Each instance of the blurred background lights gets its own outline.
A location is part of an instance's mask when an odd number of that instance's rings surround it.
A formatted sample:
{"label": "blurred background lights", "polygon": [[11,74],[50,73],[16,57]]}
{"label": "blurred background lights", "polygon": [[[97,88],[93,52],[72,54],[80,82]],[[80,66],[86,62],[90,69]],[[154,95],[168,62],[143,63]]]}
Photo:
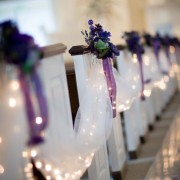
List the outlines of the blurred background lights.
{"label": "blurred background lights", "polygon": [[37,151],[35,150],[31,150],[30,154],[32,158],[33,157],[36,157],[37,155]]}
{"label": "blurred background lights", "polygon": [[12,81],[10,85],[13,91],[14,90],[15,91],[19,89],[19,85],[18,81],[14,81],[16,80]]}
{"label": "blurred background lights", "polygon": [[15,98],[9,98],[9,103],[8,101],[9,107],[14,108],[17,104],[17,103]]}
{"label": "blurred background lights", "polygon": [[36,117],[35,122],[36,120],[36,124],[39,124],[37,125],[42,124],[43,121],[41,117]]}
{"label": "blurred background lights", "polygon": [[0,174],[3,174],[5,170],[4,171],[4,167],[0,164]]}

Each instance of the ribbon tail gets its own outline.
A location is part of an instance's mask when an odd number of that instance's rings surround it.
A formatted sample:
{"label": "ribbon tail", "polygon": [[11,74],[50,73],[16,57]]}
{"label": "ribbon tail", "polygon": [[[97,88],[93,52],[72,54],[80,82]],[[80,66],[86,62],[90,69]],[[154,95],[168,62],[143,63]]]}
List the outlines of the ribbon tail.
{"label": "ribbon tail", "polygon": [[162,72],[160,64],[159,55],[159,51],[154,45],[154,53],[156,58],[156,62],[158,67],[159,72],[161,73]]}
{"label": "ribbon tail", "polygon": [[140,53],[138,51],[137,56],[138,60],[140,69],[141,85],[141,100],[144,101],[145,100],[144,89],[144,80],[143,67],[142,57]]}
{"label": "ribbon tail", "polygon": [[22,71],[19,75],[19,80],[23,96],[24,100],[25,106],[26,115],[28,120],[29,128],[30,139],[28,141],[28,145],[31,145],[40,143],[44,140],[43,139],[40,134],[37,128],[36,129],[37,123],[36,125],[35,118],[36,118],[35,113],[33,107],[30,91],[29,83],[28,83],[26,78]]}
{"label": "ribbon tail", "polygon": [[164,48],[166,56],[169,66],[173,65],[172,64],[169,53],[169,47],[166,47]]}
{"label": "ribbon tail", "polygon": [[106,79],[109,95],[112,107],[113,114],[113,118],[116,117],[116,84],[112,69],[111,59],[107,58],[105,59],[103,59],[103,68]]}
{"label": "ribbon tail", "polygon": [[36,95],[37,100],[38,102],[40,114],[41,119],[42,117],[42,122],[39,126],[39,130],[41,131],[45,129],[47,127],[48,123],[48,110],[47,103],[43,88],[42,83],[37,72],[36,73],[36,69],[34,69],[33,73],[31,75],[31,80],[34,84],[34,88]]}

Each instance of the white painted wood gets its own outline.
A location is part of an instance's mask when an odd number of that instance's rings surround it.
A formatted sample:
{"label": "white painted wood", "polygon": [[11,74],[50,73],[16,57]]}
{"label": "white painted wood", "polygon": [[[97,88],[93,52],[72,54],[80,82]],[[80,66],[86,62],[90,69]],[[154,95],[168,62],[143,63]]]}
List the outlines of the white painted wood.
{"label": "white painted wood", "polygon": [[146,99],[145,104],[146,107],[145,107],[147,115],[147,120],[149,125],[153,125],[153,124],[155,120],[155,111],[154,106],[153,102],[154,104],[153,99],[153,90],[152,88],[151,95],[150,97]]}
{"label": "white painted wood", "polygon": [[[98,151],[95,155],[91,165],[88,169],[88,172],[89,180],[109,180],[110,178],[109,166],[107,152],[107,148],[105,143]],[[89,71],[91,67],[92,57],[90,54],[84,54],[86,55],[81,55],[73,56],[75,70],[77,85],[79,100],[80,100],[80,102],[83,97],[83,93],[86,89],[86,80],[88,76],[88,71]]]}
{"label": "white painted wood", "polygon": [[[139,117],[140,115],[140,111],[138,103],[140,101],[136,100],[135,99],[134,103],[130,109],[124,112],[124,117],[126,136],[126,140],[128,151],[135,151],[137,148],[139,144],[139,136],[141,136],[145,131],[143,123],[143,119]],[[130,63],[131,59],[131,53],[130,55],[127,51],[123,51],[119,57],[117,57],[117,67],[120,74],[126,81],[128,83],[132,81],[133,75],[135,73],[136,75],[136,72],[131,72],[128,68],[131,68],[127,66],[130,64],[132,65],[130,66],[134,66]],[[126,75],[131,73],[132,75],[128,77]]]}
{"label": "white painted wood", "polygon": [[126,158],[126,154],[124,144],[124,139],[122,130],[121,119],[119,113],[117,113],[116,118],[113,119],[113,129],[109,138],[107,142],[109,153],[110,164],[111,166],[112,172],[116,172],[122,170],[123,167],[125,163]]}
{"label": "white painted wood", "polygon": [[147,115],[145,111],[145,101],[140,101],[142,100],[138,97],[137,97],[134,103],[135,105],[135,116],[134,116],[136,119],[137,126],[139,131],[139,135],[140,137],[144,137],[146,135],[147,131],[147,124],[148,126],[147,119]]}
{"label": "white painted wood", "polygon": [[[48,101],[49,115],[49,124],[47,129],[45,132],[47,140],[46,139],[46,144],[43,148],[45,154],[46,153],[47,158],[51,158],[52,153],[54,157],[58,157],[60,152],[59,151],[61,148],[62,144],[57,142],[61,142],[61,138],[62,140],[65,135],[64,132],[68,134],[69,135],[73,135],[73,125],[72,121],[70,105],[67,83],[65,68],[64,62],[62,53],[58,55],[47,58],[42,61],[43,70],[42,72],[42,76],[44,83],[45,88]],[[56,148],[52,148],[52,143],[56,143]],[[63,131],[59,130],[63,128]]]}
{"label": "white painted wood", "polygon": [[53,132],[55,130],[59,131],[59,127],[64,128],[66,128],[69,133],[73,133],[73,126],[71,114],[70,104],[68,91],[66,74],[64,62],[62,53],[59,55],[54,56],[44,59],[42,62],[43,70],[42,75],[44,82],[46,93],[48,99],[50,118],[50,123],[48,128],[50,131],[51,127]]}
{"label": "white painted wood", "polygon": [[140,120],[140,117],[139,119],[136,113],[136,103],[134,102],[131,107],[132,108],[124,112],[124,119],[126,139],[127,148],[128,152],[135,151],[137,150],[140,142],[139,139],[140,133],[137,126],[137,120]]}
{"label": "white painted wood", "polygon": [[107,148],[105,144],[104,145],[100,147],[100,148],[94,157],[91,165],[88,170],[88,174],[89,180],[110,180],[109,163],[108,161]]}

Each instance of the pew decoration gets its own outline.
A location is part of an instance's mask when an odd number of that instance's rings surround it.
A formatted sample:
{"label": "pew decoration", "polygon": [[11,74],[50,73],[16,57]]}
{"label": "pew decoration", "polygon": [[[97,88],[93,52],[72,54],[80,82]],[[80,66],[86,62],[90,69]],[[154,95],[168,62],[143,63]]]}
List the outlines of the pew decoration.
{"label": "pew decoration", "polygon": [[[12,84],[13,78],[18,78],[14,83],[14,87],[16,86],[20,86],[24,100],[24,104],[28,122],[29,128],[29,136],[28,145],[35,145],[43,142],[44,140],[42,134],[47,126],[48,122],[48,112],[46,99],[43,88],[42,83],[37,71],[38,67],[38,63],[42,56],[42,52],[40,48],[35,44],[33,38],[28,35],[20,33],[15,23],[11,21],[6,21],[0,24],[0,30],[1,34],[0,45],[1,54],[2,54],[1,64],[4,64],[4,68],[13,70],[8,72],[13,76],[14,75],[17,77],[12,77],[8,74],[7,74],[6,78],[9,78],[9,82]],[[34,101],[36,101],[38,105],[38,113],[34,106]],[[14,98],[14,103],[16,101]]]}
{"label": "pew decoration", "polygon": [[[128,50],[132,53],[132,57],[134,60],[136,59],[139,65],[139,69],[141,85],[140,96],[142,101],[145,100],[146,95],[147,97],[150,96],[151,92],[151,86],[150,88],[151,79],[150,77],[146,78],[145,76],[145,72],[143,59],[144,49],[142,45],[140,43],[140,38],[137,32],[133,31],[131,32],[125,32],[123,38],[125,39],[127,46]],[[148,85],[150,86],[147,86]]]}
{"label": "pew decoration", "polygon": [[91,20],[88,21],[90,32],[88,33],[85,29],[84,33],[83,31],[81,31],[84,36],[85,36],[85,40],[88,45],[91,52],[92,53],[99,59],[102,59],[103,68],[106,79],[109,92],[109,96],[111,101],[113,113],[113,119],[116,115],[116,84],[112,70],[112,59],[115,55],[118,56],[119,56],[119,52],[117,48],[110,42],[110,36],[111,36],[110,32],[104,31],[101,25],[99,24],[95,24],[94,26],[94,22]]}
{"label": "pew decoration", "polygon": [[161,61],[160,57],[161,43],[159,35],[157,34],[154,36],[149,35],[151,34],[145,33],[143,36],[145,47],[146,45],[146,53],[148,54],[150,61],[152,65],[151,67],[152,71],[151,70],[152,78],[152,79],[154,86],[160,88],[161,90],[165,90],[166,88],[166,83],[165,79],[167,79],[168,72],[162,69]]}
{"label": "pew decoration", "polygon": [[129,109],[132,103],[133,99],[133,94],[129,89],[131,88],[124,81],[120,76],[119,74],[113,66],[113,60],[120,54],[118,49],[117,48],[114,44],[110,42],[111,33],[104,30],[100,24],[96,24],[91,20],[88,21],[90,32],[85,31],[81,31],[85,38],[86,43],[88,44],[88,48],[93,55],[98,59],[99,59],[103,60],[98,62],[102,63],[102,65],[106,80],[112,107],[113,115],[113,119],[116,115],[116,109],[118,112],[123,111]]}

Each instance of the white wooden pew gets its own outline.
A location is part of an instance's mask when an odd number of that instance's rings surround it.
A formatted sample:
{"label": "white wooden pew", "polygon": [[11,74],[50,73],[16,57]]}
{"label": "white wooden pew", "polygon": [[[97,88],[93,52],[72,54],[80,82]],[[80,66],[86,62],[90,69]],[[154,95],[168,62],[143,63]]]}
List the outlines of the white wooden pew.
{"label": "white wooden pew", "polygon": [[[145,136],[147,132],[147,122],[146,115],[144,112],[144,107],[140,101],[139,97],[136,97],[133,104],[131,108],[123,113],[124,115],[125,130],[126,136],[127,149],[129,154],[130,159],[134,159],[137,158],[139,149],[140,142],[139,140],[143,141],[144,143]],[[122,77],[127,80],[127,83],[129,83],[127,79],[126,78],[126,76],[129,72],[127,65],[128,60],[129,62],[132,61],[132,57],[130,53],[126,50],[122,50],[124,51],[121,51],[121,55],[118,57],[117,58],[117,68],[119,72]]]}
{"label": "white wooden pew", "polygon": [[[126,156],[125,152],[124,143],[120,118],[119,114],[117,114],[117,117],[113,119],[113,128],[107,144],[108,145],[109,155],[109,161],[108,160],[107,149],[106,144],[103,145],[96,154],[90,167],[88,171],[89,180],[108,180],[110,179],[109,166],[109,162],[110,164],[112,172],[112,176],[113,176],[119,179],[122,178],[123,174],[123,170],[125,163]],[[82,98],[83,91],[85,91],[86,81],[87,76],[88,72],[92,67],[93,69],[92,59],[92,55],[87,52],[85,47],[78,46],[80,47],[73,47],[70,51],[70,52],[73,57],[75,69],[78,91],[79,98]]]}

